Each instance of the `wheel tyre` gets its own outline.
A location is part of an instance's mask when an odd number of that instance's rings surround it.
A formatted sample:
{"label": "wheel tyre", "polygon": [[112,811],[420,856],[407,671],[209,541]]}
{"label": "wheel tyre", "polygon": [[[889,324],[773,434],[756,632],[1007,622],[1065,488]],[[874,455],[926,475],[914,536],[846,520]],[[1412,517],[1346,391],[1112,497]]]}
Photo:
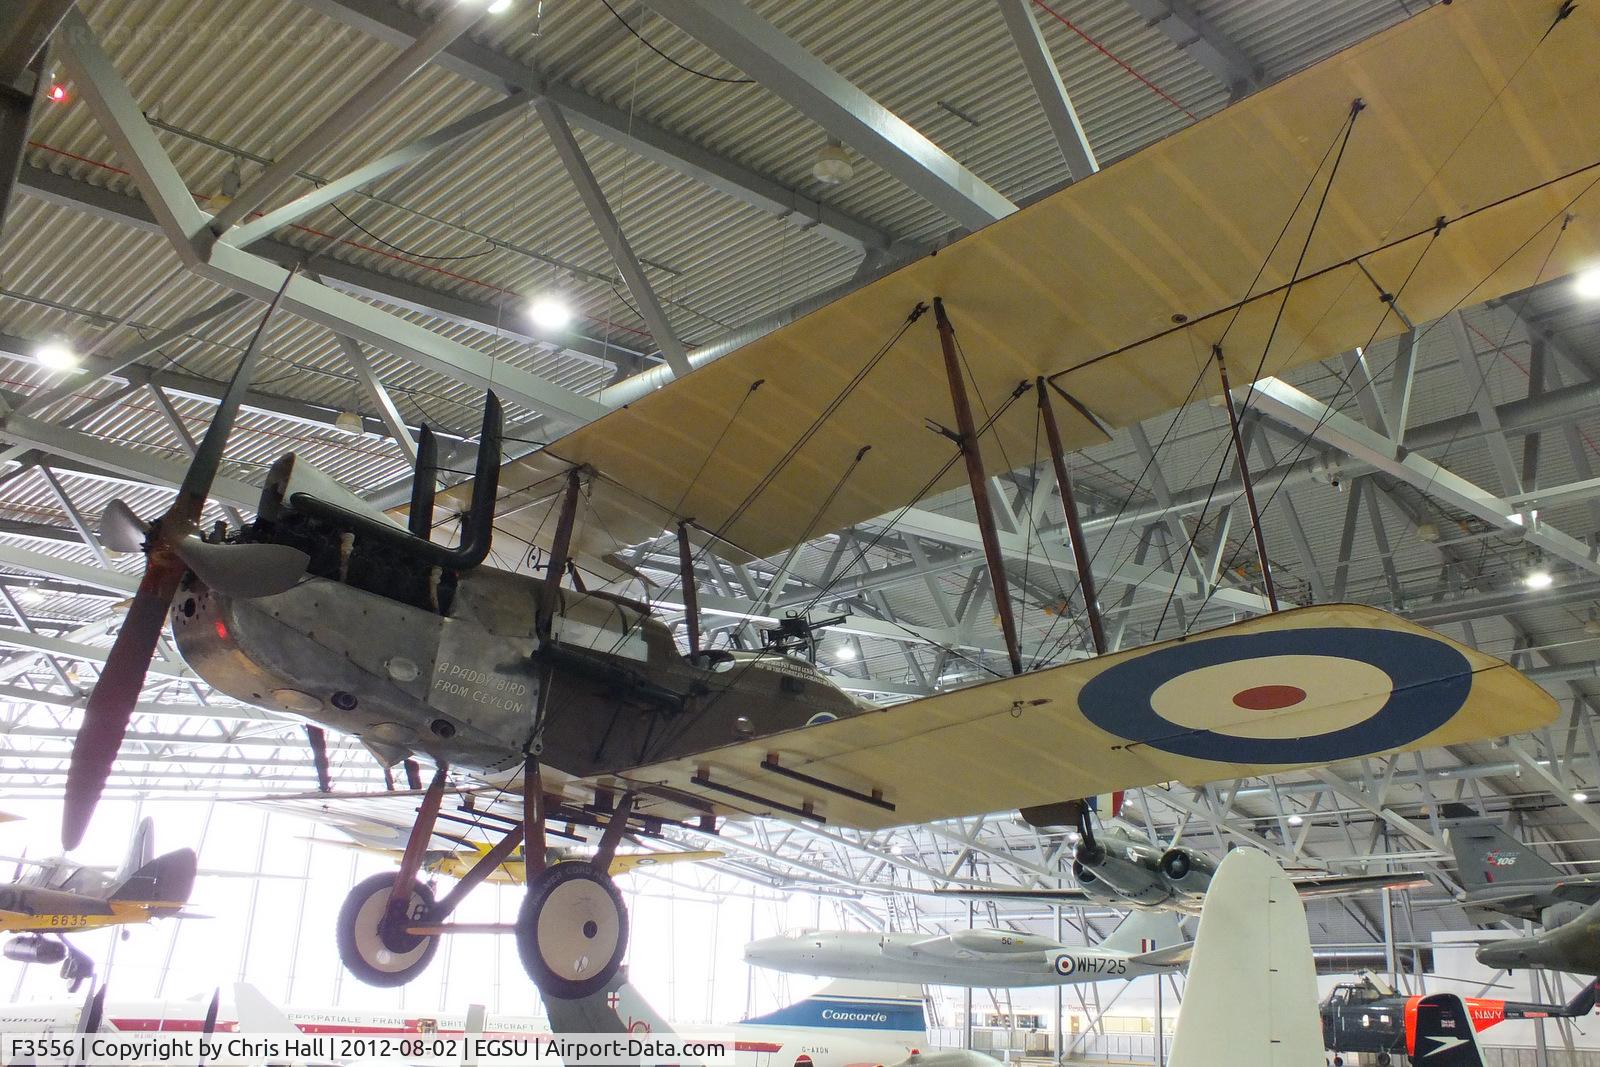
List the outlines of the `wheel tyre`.
{"label": "wheel tyre", "polygon": [[566,861],[552,865],[531,880],[516,923],[516,941],[524,969],[543,993],[561,999],[580,999],[602,990],[619,969],[628,944],[628,919],[623,897],[607,873],[588,861]]}
{"label": "wheel tyre", "polygon": [[1391,1056],[1385,1052],[1378,1052],[1376,1059],[1378,1067],[1389,1067],[1392,1061]]}
{"label": "wheel tyre", "polygon": [[1335,1055],[1332,1061],[1334,1067],[1343,1067],[1344,1063],[1342,1057]]}
{"label": "wheel tyre", "polygon": [[[337,949],[344,966],[363,983],[380,987],[394,987],[406,984],[427,967],[438,948],[439,938],[384,931],[380,928],[390,892],[396,880],[397,872],[374,875],[357,884],[346,898],[337,920]],[[424,919],[434,906],[434,894],[425,886],[414,882],[406,914],[413,920]]]}

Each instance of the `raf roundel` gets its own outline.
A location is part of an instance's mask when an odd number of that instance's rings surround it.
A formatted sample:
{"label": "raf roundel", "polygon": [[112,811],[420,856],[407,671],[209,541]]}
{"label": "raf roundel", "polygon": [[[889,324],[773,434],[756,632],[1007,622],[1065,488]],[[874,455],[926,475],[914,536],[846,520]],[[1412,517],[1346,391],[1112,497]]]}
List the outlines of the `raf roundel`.
{"label": "raf roundel", "polygon": [[1294,764],[1329,762],[1404,746],[1443,726],[1465,703],[1472,687],[1472,666],[1456,648],[1434,637],[1392,630],[1324,627],[1198,639],[1160,649],[1109,667],[1084,686],[1077,699],[1082,713],[1097,726],[1128,741],[1182,756],[1227,763]]}
{"label": "raf roundel", "polygon": [[1071,956],[1066,954],[1061,954],[1056,957],[1054,963],[1054,967],[1057,974],[1064,977],[1070,976],[1075,972],[1076,968],[1075,962]]}

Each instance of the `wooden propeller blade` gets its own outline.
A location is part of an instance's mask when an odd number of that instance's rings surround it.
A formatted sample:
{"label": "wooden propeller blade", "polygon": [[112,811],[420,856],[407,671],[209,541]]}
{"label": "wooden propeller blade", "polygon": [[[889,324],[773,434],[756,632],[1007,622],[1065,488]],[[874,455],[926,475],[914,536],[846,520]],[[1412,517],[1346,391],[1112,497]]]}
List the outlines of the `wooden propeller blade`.
{"label": "wooden propeller blade", "polygon": [[318,783],[318,788],[321,793],[332,793],[331,776],[325,732],[322,728],[306,724],[304,730],[312,756]]}
{"label": "wooden propeller blade", "polygon": [[167,610],[186,568],[180,560],[163,554],[152,558],[86,705],[84,720],[75,739],[66,784],[62,842],[69,851],[80,844],[116,758],[166,621]]}

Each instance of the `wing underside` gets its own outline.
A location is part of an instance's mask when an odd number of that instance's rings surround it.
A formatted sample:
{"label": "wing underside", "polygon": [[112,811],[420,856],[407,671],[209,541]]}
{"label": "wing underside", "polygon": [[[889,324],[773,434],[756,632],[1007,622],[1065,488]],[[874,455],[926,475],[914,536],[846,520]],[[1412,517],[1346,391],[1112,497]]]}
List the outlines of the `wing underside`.
{"label": "wing underside", "polygon": [[[1433,7],[694,371],[503,469],[498,524],[521,538],[549,538],[549,512],[569,464],[592,468],[574,550],[591,559],[658,534],[682,516],[721,536],[721,550],[764,556],[961,484],[953,444],[928,426],[954,424],[938,339],[928,315],[891,343],[916,306],[942,297],[967,357],[975,406],[998,413],[1021,384],[1044,375],[1073,399],[1055,403],[1069,451],[1105,441],[1104,427],[1123,427],[1221,390],[1208,354],[1222,340],[1237,385],[1396,335],[1405,328],[1384,295],[1415,323],[1576,270],[1600,254],[1600,193],[1591,193],[1600,156],[1600,5],[1580,4],[1553,29],[1554,1],[1476,0]],[[980,444],[995,457],[1033,454],[1036,415],[1029,397],[998,416]],[[1301,269],[1294,275],[1297,252],[1329,171],[1327,150],[1339,142],[1355,100],[1363,101]],[[1290,219],[1293,238],[1273,247]]]}
{"label": "wing underside", "polygon": [[634,769],[617,777],[653,797],[675,796],[721,813],[803,818],[868,829],[920,823],[1051,803],[1167,781],[1202,783],[1414,749],[1475,741],[1540,728],[1558,712],[1554,699],[1507,664],[1381,611],[1353,604],[1283,611],[1182,639],[1064,665]]}

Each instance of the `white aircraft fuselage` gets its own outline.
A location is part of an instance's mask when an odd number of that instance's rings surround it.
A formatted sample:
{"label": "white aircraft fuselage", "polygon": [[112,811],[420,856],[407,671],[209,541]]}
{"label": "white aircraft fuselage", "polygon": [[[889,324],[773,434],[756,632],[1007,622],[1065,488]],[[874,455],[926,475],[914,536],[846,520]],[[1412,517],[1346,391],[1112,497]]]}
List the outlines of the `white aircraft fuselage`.
{"label": "white aircraft fuselage", "polygon": [[997,930],[965,930],[939,936],[916,933],[879,933],[859,931],[822,931],[759,940],[745,947],[746,962],[782,972],[877,981],[984,988],[1054,986],[1116,979],[1125,980],[1180,970],[1178,963],[1153,963],[1140,953],[1066,945],[1038,935]]}

